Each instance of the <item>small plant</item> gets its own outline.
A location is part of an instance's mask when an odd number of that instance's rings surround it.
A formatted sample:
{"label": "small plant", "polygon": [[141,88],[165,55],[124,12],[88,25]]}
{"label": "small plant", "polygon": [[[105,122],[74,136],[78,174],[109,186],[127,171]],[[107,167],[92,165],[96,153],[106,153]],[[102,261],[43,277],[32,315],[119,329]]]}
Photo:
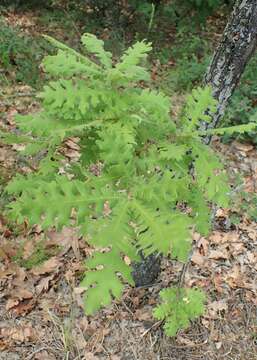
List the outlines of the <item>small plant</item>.
{"label": "small plant", "polygon": [[26,268],[27,269],[31,269],[34,267],[39,265],[48,259],[51,255],[47,253],[42,242],[41,242],[36,245],[36,246],[32,254],[26,259],[24,259],[24,244],[21,244],[20,248],[17,254],[13,259],[15,261],[21,266]]}
{"label": "small plant", "polygon": [[38,67],[45,53],[45,50],[50,50],[49,45],[44,41],[38,41],[27,35],[21,35],[18,30],[13,28],[0,19],[0,64],[7,73],[9,72],[15,75],[15,80],[18,82],[23,82],[35,87],[38,83],[39,76]]}
{"label": "small plant", "polygon": [[[112,297],[120,298],[125,283],[134,284],[129,263],[140,260],[139,250],[146,256],[157,252],[182,262],[187,262],[191,246],[191,235],[193,228],[205,236],[210,228],[210,215],[209,204],[213,202],[219,206],[227,206],[230,190],[223,167],[217,156],[200,140],[202,136],[212,131],[198,132],[199,121],[210,121],[212,113],[216,111],[216,100],[212,99],[210,87],[195,89],[189,97],[179,123],[170,118],[170,100],[165,95],[147,87],[150,78],[147,67],[143,65],[152,45],[143,41],[136,43],[125,52],[118,63],[113,64],[111,53],[104,50],[104,44],[93,35],[84,33],[81,40],[89,56],[83,55],[55,40],[47,37],[50,42],[59,49],[57,55],[46,57],[43,64],[45,69],[53,78],[39,96],[42,100],[43,109],[40,113],[17,117],[17,124],[24,134],[19,141],[26,143],[25,154],[31,156],[40,152],[43,157],[39,163],[37,172],[26,175],[18,175],[8,184],[6,191],[14,197],[8,208],[8,216],[21,224],[26,218],[31,225],[40,223],[43,229],[54,227],[59,230],[64,226],[76,226],[96,250],[91,258],[86,261],[86,273],[81,285],[87,288],[85,299],[85,313],[90,314],[111,303]],[[200,291],[180,287],[162,291],[163,304],[155,310],[155,317],[167,320],[166,329],[168,335],[174,335],[178,328],[188,326],[189,321],[202,313],[204,297]],[[65,165],[65,159],[60,150],[66,140],[71,137],[79,137],[81,157],[76,163]],[[246,131],[251,125],[237,127],[236,131]],[[231,132],[231,128],[213,131],[217,133]]]}
{"label": "small plant", "polygon": [[155,308],[154,312],[154,316],[159,320],[165,320],[164,328],[167,335],[172,336],[176,335],[178,330],[186,328],[190,325],[189,321],[194,319],[198,317],[203,314],[204,310],[204,306],[205,296],[203,292],[197,289],[173,288],[169,288],[161,291],[160,296],[162,300],[161,304]]}

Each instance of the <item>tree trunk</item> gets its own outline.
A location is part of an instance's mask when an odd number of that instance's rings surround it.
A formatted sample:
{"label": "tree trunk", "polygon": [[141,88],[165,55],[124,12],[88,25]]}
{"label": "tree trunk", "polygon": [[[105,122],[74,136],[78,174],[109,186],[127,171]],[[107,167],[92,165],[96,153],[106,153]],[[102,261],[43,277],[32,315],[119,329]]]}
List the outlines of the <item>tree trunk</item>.
{"label": "tree trunk", "polygon": [[[256,48],[257,44],[257,0],[237,0],[235,4],[230,18],[224,31],[222,39],[215,53],[204,80],[206,84],[210,84],[212,87],[214,96],[218,101],[218,108],[216,113],[213,117],[212,122],[208,124],[203,124],[203,129],[211,128],[215,128],[223,115],[228,102],[236,87],[245,68]],[[207,137],[204,142],[209,143],[211,138]]]}
{"label": "tree trunk", "polygon": [[[215,53],[209,68],[205,76],[204,83],[212,85],[214,97],[218,100],[218,109],[211,122],[202,124],[203,129],[211,128],[215,128],[223,115],[228,102],[240,79],[246,65],[255,51],[257,43],[257,0],[237,0],[235,4],[230,18],[224,31],[222,39]],[[151,284],[157,277],[160,271],[160,258],[153,255],[146,258],[142,258],[142,262],[134,265],[133,276],[137,287]],[[211,139],[210,135],[202,140],[208,144]]]}

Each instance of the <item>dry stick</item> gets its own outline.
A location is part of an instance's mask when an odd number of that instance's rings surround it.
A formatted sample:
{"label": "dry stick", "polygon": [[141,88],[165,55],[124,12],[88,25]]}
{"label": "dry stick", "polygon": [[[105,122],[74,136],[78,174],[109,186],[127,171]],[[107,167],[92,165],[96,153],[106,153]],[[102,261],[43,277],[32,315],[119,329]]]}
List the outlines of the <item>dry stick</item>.
{"label": "dry stick", "polygon": [[183,264],[182,269],[179,276],[178,285],[178,289],[181,289],[183,287],[185,280],[185,276],[188,269],[189,265],[191,261],[192,254],[193,252],[191,251],[188,258],[187,262]]}

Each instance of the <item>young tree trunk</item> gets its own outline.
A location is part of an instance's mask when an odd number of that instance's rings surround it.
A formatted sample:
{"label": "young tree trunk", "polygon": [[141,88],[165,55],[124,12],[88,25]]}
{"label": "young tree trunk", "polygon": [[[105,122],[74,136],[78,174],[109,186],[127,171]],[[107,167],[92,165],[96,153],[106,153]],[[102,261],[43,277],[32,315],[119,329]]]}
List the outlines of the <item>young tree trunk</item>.
{"label": "young tree trunk", "polygon": [[[257,43],[257,0],[237,0],[235,4],[230,18],[224,31],[222,39],[215,53],[204,80],[205,84],[210,84],[213,89],[213,95],[218,101],[218,108],[216,113],[213,118],[211,123],[203,123],[203,129],[211,128],[215,128],[223,115],[228,102],[232,94],[238,83],[246,65],[255,51]],[[160,271],[160,258],[153,255],[146,258],[142,258],[142,262],[134,265],[133,276],[137,287],[151,284],[157,277]],[[208,136],[203,141],[208,144],[212,138]]]}
{"label": "young tree trunk", "polygon": [[[203,124],[204,129],[216,127],[224,113],[227,103],[236,87],[245,68],[256,48],[257,44],[257,0],[237,0],[235,4],[230,18],[224,31],[222,39],[215,53],[205,77],[204,82],[212,86],[214,96],[218,101],[218,109],[210,124]],[[205,139],[206,144],[210,142],[210,137]]]}

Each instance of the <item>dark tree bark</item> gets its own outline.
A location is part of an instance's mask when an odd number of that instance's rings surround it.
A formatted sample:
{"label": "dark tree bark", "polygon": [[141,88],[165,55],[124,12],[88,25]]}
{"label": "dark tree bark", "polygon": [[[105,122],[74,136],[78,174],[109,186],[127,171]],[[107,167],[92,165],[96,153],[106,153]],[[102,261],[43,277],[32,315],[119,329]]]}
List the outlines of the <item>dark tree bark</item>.
{"label": "dark tree bark", "polygon": [[[236,87],[244,70],[246,65],[255,51],[257,43],[257,0],[237,0],[235,4],[230,18],[224,31],[222,39],[214,55],[211,63],[204,80],[205,84],[210,84],[213,89],[213,95],[218,101],[218,109],[216,113],[213,117],[212,122],[208,124],[203,124],[203,129],[211,128],[215,128],[223,115],[228,102]],[[141,263],[134,265],[133,277],[137,286],[151,285],[157,277],[160,271],[160,258],[153,255],[143,259]],[[210,142],[211,137],[207,137],[203,140],[206,144]]]}
{"label": "dark tree bark", "polygon": [[[257,0],[237,0],[235,4],[230,18],[224,31],[222,39],[215,53],[205,77],[204,82],[212,86],[214,96],[218,101],[218,109],[210,124],[203,124],[203,128],[215,128],[219,122],[223,115],[228,102],[235,89],[246,66],[255,51],[257,44]],[[206,144],[210,142],[210,137],[205,140]]]}

